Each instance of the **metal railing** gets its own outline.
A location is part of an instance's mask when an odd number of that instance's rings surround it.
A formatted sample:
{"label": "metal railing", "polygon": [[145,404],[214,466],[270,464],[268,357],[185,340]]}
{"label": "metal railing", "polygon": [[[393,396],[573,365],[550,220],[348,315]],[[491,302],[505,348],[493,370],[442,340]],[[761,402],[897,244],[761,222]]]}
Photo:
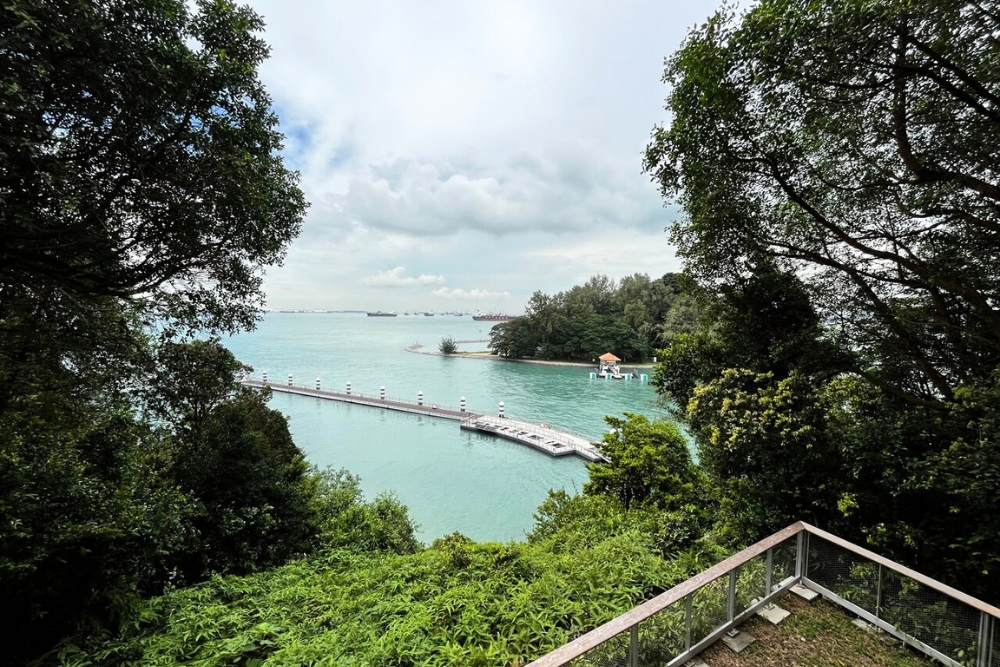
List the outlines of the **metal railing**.
{"label": "metal railing", "polygon": [[673,666],[685,663],[754,613],[800,583],[938,661],[956,667],[1000,667],[1000,610],[928,577],[803,522],[795,523],[531,663],[528,667],[592,666],[607,667]]}
{"label": "metal railing", "polygon": [[512,419],[502,419],[495,417],[484,415],[476,417],[472,417],[462,423],[485,422],[498,428],[507,426],[514,428],[518,431],[523,431],[536,436],[540,439],[554,441],[573,451],[600,454],[599,449],[595,446],[584,436],[553,429],[536,427],[530,424]]}

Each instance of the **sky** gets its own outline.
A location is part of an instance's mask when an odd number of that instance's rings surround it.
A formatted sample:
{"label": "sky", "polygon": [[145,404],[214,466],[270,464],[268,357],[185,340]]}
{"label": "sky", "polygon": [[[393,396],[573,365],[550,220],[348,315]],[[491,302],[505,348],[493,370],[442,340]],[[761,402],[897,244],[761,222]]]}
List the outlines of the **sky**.
{"label": "sky", "polygon": [[664,103],[668,90],[662,79],[664,59],[677,49],[690,28],[703,22],[718,5],[676,0],[610,2],[543,0],[519,2],[248,0],[264,18],[271,57],[260,70],[285,134],[285,165],[299,171],[310,209],[283,265],[269,269],[264,284],[268,308],[467,311],[520,313],[535,289],[555,294],[600,273],[615,279],[638,272],[655,277],[681,268],[664,230],[680,213],[676,206],[666,205],[642,168],[642,152],[654,127],[667,121]]}

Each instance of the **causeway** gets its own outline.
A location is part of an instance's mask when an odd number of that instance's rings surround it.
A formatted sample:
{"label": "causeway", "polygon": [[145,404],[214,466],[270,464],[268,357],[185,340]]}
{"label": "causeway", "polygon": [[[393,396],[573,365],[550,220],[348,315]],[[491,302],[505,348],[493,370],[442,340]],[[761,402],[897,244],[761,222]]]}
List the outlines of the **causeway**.
{"label": "causeway", "polygon": [[353,392],[349,393],[309,387],[304,385],[248,379],[242,379],[242,386],[257,388],[269,387],[272,391],[313,397],[322,399],[367,406],[458,421],[461,429],[498,437],[528,446],[554,457],[576,455],[592,462],[607,461],[595,444],[584,437],[560,431],[549,427],[502,417],[489,416],[480,411],[448,408],[433,404],[428,404]]}

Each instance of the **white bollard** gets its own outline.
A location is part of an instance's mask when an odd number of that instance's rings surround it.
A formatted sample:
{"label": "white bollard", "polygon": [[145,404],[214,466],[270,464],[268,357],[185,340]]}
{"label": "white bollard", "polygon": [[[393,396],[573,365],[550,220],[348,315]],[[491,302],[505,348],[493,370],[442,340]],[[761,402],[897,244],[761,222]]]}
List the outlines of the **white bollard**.
{"label": "white bollard", "polygon": [[288,386],[292,386],[293,382],[293,377],[291,373],[288,376],[287,380],[287,384]]}
{"label": "white bollard", "polygon": [[648,381],[648,375],[646,374],[641,374],[640,377],[641,382],[645,383],[646,382]]}
{"label": "white bollard", "polygon": [[589,375],[591,380],[595,380],[597,376],[597,373],[595,372],[590,372],[590,374]]}
{"label": "white bollard", "polygon": [[351,383],[352,382],[348,381],[346,383],[346,394],[349,395],[351,394]]}
{"label": "white bollard", "polygon": [[418,391],[417,397],[418,399],[418,405],[421,406],[423,405],[423,397],[424,395],[422,391]]}
{"label": "white bollard", "polygon": [[316,380],[316,390],[319,391],[321,390],[321,379],[317,377]]}
{"label": "white bollard", "polygon": [[505,418],[504,409],[504,402],[500,400],[499,405],[499,418]]}
{"label": "white bollard", "polygon": [[262,372],[262,382],[263,384],[267,384],[268,380],[267,375],[267,371],[265,370],[263,371]]}
{"label": "white bollard", "polygon": [[380,386],[380,398],[381,400],[385,400],[385,388],[384,386]]}
{"label": "white bollard", "polygon": [[466,409],[466,399],[463,395],[460,399],[460,411],[465,413]]}

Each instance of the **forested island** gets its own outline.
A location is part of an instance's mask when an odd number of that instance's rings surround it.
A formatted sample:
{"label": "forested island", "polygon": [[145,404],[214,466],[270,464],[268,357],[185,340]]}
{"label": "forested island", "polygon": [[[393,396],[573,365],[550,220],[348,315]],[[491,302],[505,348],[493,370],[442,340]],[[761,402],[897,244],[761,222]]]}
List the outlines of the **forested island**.
{"label": "forested island", "polygon": [[581,359],[612,349],[630,360],[657,356],[654,385],[697,444],[697,464],[675,422],[613,415],[601,448],[610,462],[592,465],[582,493],[551,492],[525,542],[475,543],[458,533],[420,545],[406,510],[390,493],[367,501],[349,471],[313,470],[293,441],[285,418],[233,379],[245,367],[218,343],[224,333],[252,328],[262,306],[261,272],[281,261],[298,232],[307,206],[295,173],[282,162],[277,118],[256,73],[267,53],[261,17],[229,2],[24,0],[3,5],[3,129],[0,141],[0,615],[6,664],[92,665],[522,665],[797,519],[809,521],[994,604],[1000,601],[1000,195],[996,148],[1000,143],[999,13],[994,4],[954,0],[790,2],[762,0],[743,16],[724,8],[695,30],[665,65],[671,125],[654,129],[643,168],[685,214],[669,231],[685,264],[684,276],[597,278],[552,297],[536,292],[525,316],[495,328],[492,345],[499,355]]}
{"label": "forested island", "polygon": [[627,363],[648,360],[654,351],[674,334],[694,332],[697,316],[697,303],[689,290],[685,290],[683,277],[678,274],[667,274],[653,281],[646,274],[634,274],[616,282],[603,275],[594,276],[585,283],[551,296],[537,291],[530,298],[525,315],[493,327],[490,334],[490,348],[493,354],[516,359],[531,357],[552,360],[592,361],[609,350]]}

